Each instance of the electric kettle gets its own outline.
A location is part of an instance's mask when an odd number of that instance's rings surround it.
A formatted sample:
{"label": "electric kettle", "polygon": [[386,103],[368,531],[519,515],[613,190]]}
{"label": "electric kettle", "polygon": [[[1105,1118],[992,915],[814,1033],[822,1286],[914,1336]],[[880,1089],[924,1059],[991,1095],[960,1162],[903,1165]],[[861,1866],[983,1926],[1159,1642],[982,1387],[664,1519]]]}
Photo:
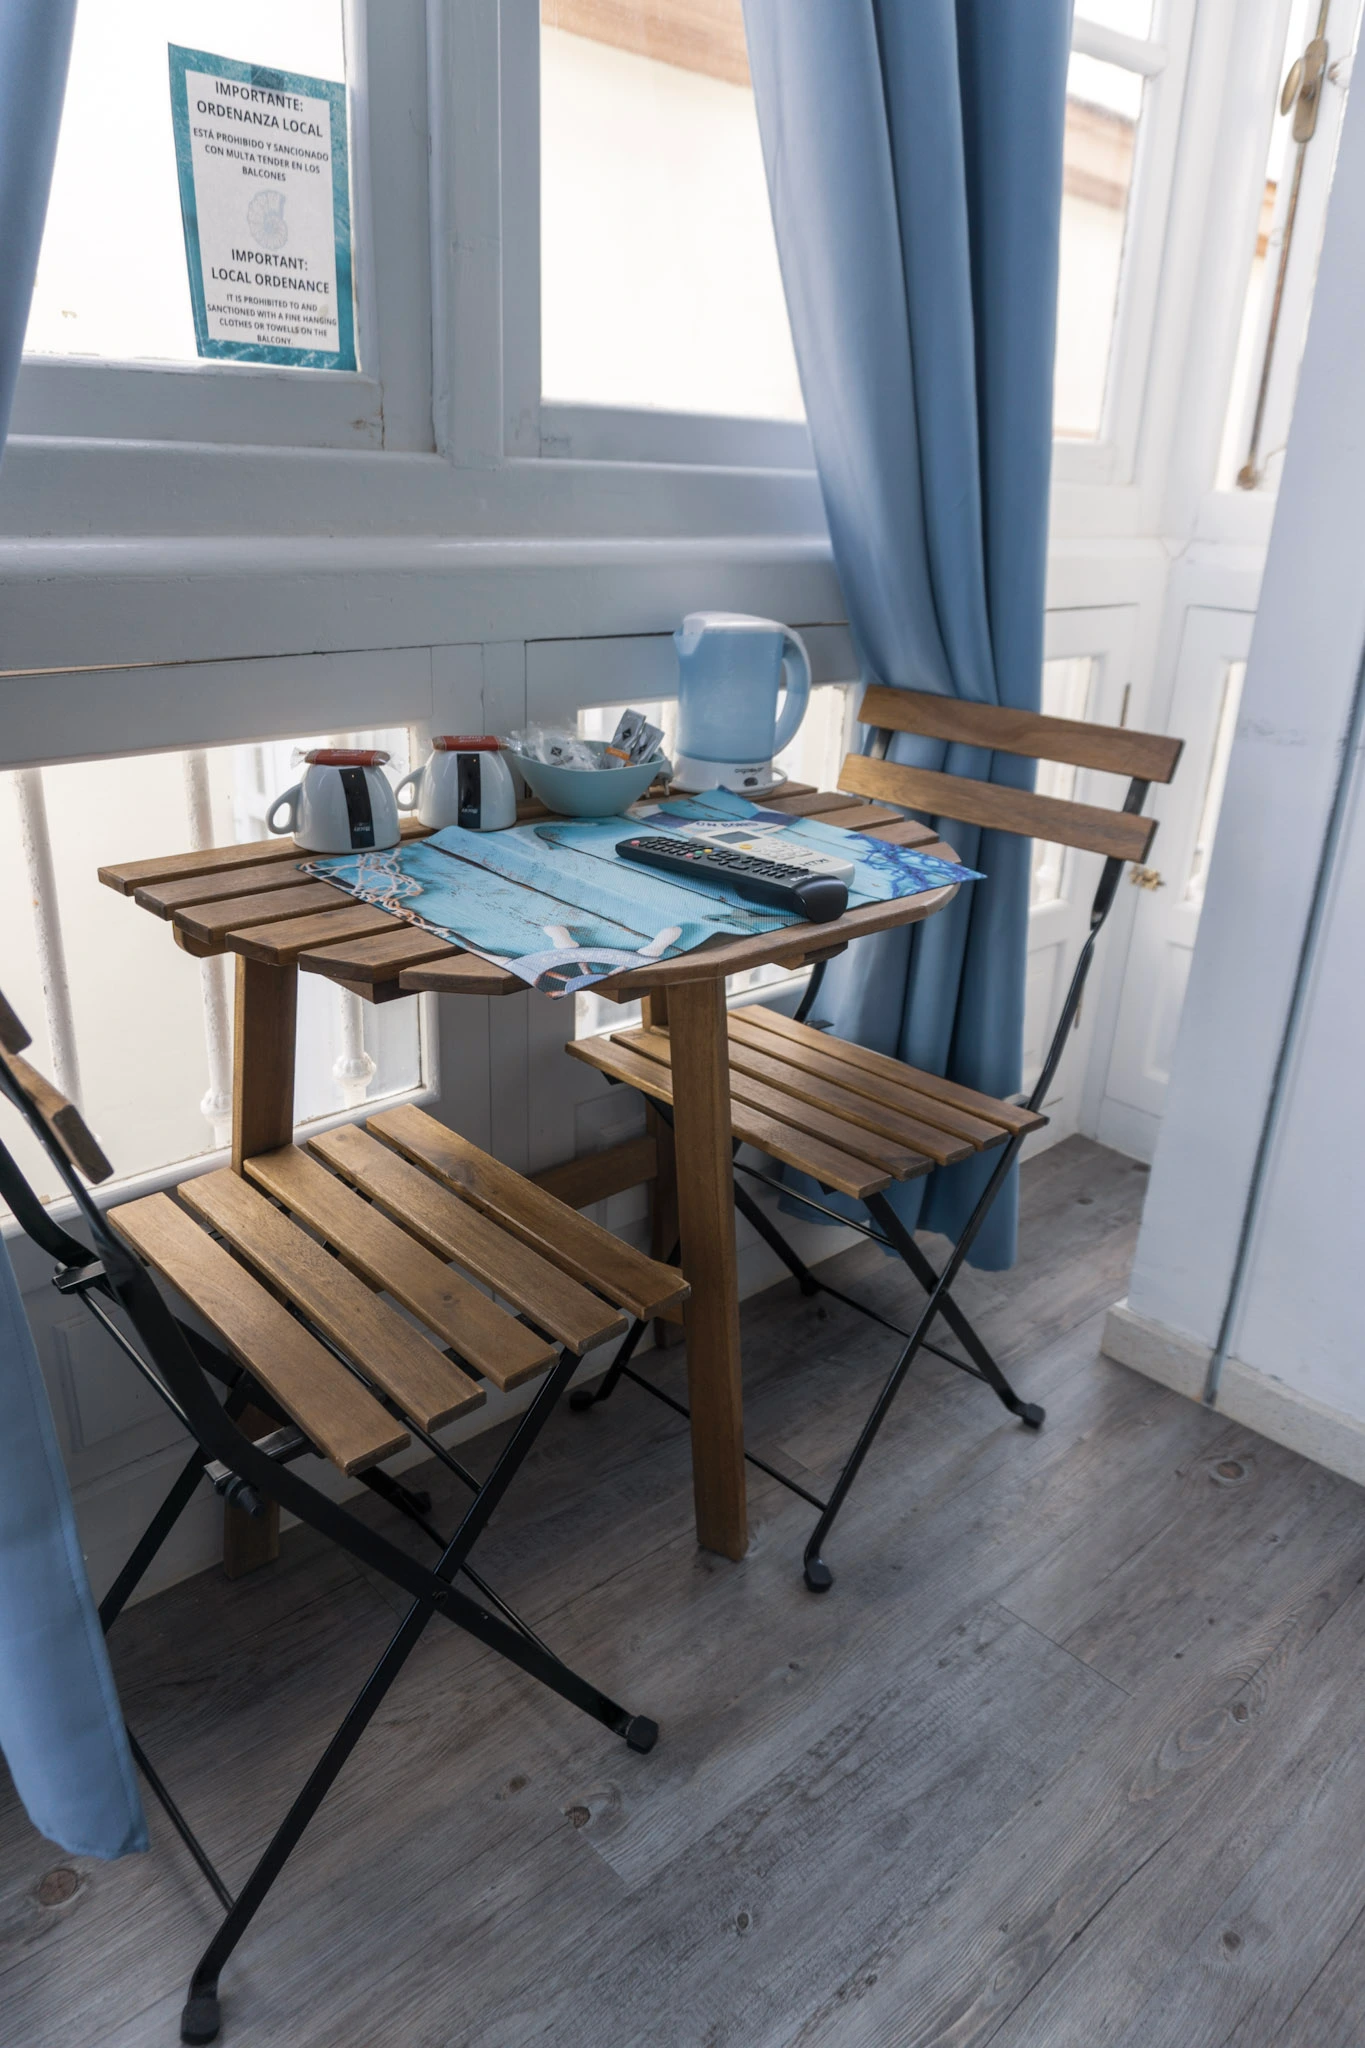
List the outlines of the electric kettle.
{"label": "electric kettle", "polygon": [[[778,622],[746,615],[700,612],[687,615],[673,637],[679,664],[679,717],[673,787],[687,793],[719,787],[749,795],[761,794],[784,780],[772,760],[795,736],[807,708],[811,684],[810,661],[798,634]],[[785,700],[779,717],[777,699],[785,681]]]}

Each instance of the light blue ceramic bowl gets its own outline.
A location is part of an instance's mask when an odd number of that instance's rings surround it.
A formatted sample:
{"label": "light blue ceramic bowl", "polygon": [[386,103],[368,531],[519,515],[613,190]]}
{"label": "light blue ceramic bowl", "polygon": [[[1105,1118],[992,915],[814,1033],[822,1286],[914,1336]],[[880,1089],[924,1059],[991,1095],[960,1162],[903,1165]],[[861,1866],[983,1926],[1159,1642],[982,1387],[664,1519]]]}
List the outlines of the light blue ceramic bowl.
{"label": "light blue ceramic bowl", "polygon": [[[622,814],[643,795],[657,775],[669,772],[670,764],[659,755],[647,762],[626,766],[599,767],[595,770],[565,768],[546,764],[505,747],[506,757],[522,775],[535,796],[553,813],[571,817],[604,817]],[[602,742],[585,742],[601,759]]]}

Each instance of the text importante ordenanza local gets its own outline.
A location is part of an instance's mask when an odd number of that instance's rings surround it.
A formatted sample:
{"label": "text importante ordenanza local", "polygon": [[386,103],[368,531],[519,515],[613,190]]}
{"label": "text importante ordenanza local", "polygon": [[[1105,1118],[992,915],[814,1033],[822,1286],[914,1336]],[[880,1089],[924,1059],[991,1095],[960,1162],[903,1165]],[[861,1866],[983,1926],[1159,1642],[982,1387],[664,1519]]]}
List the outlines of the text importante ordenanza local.
{"label": "text importante ordenanza local", "polygon": [[[287,132],[323,138],[323,130],[314,122],[288,117],[305,113],[306,101],[288,94],[216,79],[215,90],[226,97],[223,105],[200,98],[196,103],[197,114],[230,119],[256,126],[277,128]],[[231,252],[232,263],[264,265],[253,276],[246,270],[213,265],[210,273],[212,280],[257,285],[321,295],[330,294],[330,281],[301,275],[308,267],[305,259],[234,247]],[[243,106],[229,103],[234,98],[261,104]]]}

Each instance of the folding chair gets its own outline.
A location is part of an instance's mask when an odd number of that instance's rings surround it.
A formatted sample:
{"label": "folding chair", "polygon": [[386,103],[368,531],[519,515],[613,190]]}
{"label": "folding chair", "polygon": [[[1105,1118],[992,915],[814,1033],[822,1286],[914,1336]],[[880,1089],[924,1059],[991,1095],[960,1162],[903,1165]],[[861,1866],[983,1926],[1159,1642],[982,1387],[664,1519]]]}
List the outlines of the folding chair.
{"label": "folding chair", "polygon": [[[997,1099],[809,1026],[826,964],[817,965],[793,1019],[756,1004],[735,1010],[729,1019],[732,1120],[737,1144],[744,1142],[862,1205],[871,1221],[851,1226],[900,1257],[928,1299],[910,1330],[903,1329],[812,1273],[773,1221],[735,1178],[735,1205],[809,1294],[827,1292],[901,1336],[903,1346],[826,1501],[750,1454],[751,1461],[820,1510],[803,1558],[805,1582],[814,1593],[829,1590],[834,1577],[822,1554],[826,1538],[917,1354],[926,1349],[991,1387],[1008,1411],[1033,1430],[1043,1425],[1044,1409],[1019,1397],[952,1295],[953,1283],[1028,1135],[1048,1122],[1041,1111],[1078,1014],[1097,939],[1113,904],[1125,862],[1144,862],[1157,822],[1141,814],[1151,783],[1171,781],[1183,746],[1178,739],[871,685],[859,716],[874,731],[869,752],[845,758],[839,790],[919,814],[1042,839],[1104,856],[1086,937],[1041,1071],[1025,1103]],[[884,758],[895,732],[1129,777],[1121,811],[891,762]],[[999,1153],[993,1170],[942,1270],[937,1273],[886,1197],[886,1187],[991,1150]],[[671,1117],[672,1087],[668,1030],[647,1026],[574,1043],[573,1053],[608,1076],[647,1093],[664,1119]],[[597,1389],[576,1392],[570,1406],[583,1410],[609,1397],[622,1376],[681,1408],[630,1367],[637,1327]],[[737,1157],[735,1171],[843,1225],[850,1216]],[[967,1355],[962,1358],[929,1339],[940,1317]]]}
{"label": "folding chair", "polygon": [[[225,1911],[193,1974],[181,2019],[182,2042],[212,2042],[220,2030],[219,1975],[431,1618],[449,1620],[644,1753],[657,1741],[656,1723],[619,1705],[565,1664],[475,1570],[469,1556],[586,1350],[627,1329],[627,1316],[676,1315],[688,1288],[677,1270],[647,1259],[416,1109],[403,1108],[246,1162],[246,1176],[213,1171],[169,1194],[153,1194],[101,1212],[79,1179],[106,1180],[113,1170],[75,1108],[20,1056],[30,1037],[0,996],[0,1089],[42,1143],[92,1240],[83,1245],[51,1217],[1,1143],[0,1193],[29,1237],[56,1261],[56,1289],[79,1300],[172,1411],[194,1442],[184,1467],[102,1602],[101,1624],[110,1629],[201,1483],[255,1517],[273,1500],[409,1595],[411,1606],[235,1899],[130,1730],[135,1761]],[[485,1402],[485,1381],[507,1390],[540,1376],[544,1379],[483,1481],[443,1447],[434,1431]],[[308,1453],[357,1478],[419,1528],[440,1554],[428,1570],[293,1468]],[[448,1535],[431,1524],[429,1501],[382,1467],[415,1439],[471,1491],[469,1506]],[[168,1307],[148,1268],[154,1268],[215,1335],[211,1339]],[[248,1407],[273,1426],[257,1441],[240,1424]],[[446,1263],[452,1260],[521,1313],[513,1314]],[[392,1307],[379,1290],[401,1303],[435,1340]]]}

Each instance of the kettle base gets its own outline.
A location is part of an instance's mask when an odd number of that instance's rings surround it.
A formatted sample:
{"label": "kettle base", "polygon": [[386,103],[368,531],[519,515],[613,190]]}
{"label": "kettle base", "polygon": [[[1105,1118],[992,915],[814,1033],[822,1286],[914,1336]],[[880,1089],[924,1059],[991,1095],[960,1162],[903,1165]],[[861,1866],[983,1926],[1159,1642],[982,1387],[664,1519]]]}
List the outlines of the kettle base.
{"label": "kettle base", "polygon": [[751,798],[763,795],[782,785],[787,777],[771,760],[742,763],[701,759],[680,754],[676,759],[671,780],[672,788],[679,793],[699,793],[719,787]]}

